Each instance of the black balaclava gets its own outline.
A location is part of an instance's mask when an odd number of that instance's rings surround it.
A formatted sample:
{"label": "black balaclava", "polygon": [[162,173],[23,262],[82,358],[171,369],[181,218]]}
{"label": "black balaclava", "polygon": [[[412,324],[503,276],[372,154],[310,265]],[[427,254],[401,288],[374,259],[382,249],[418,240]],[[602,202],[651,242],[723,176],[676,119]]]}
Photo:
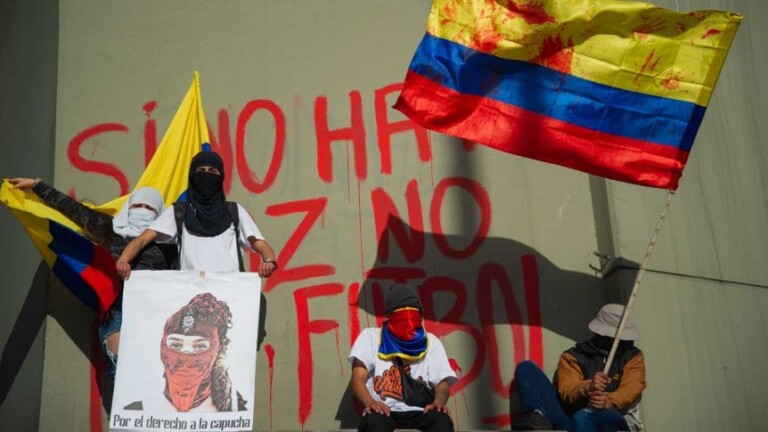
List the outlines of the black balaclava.
{"label": "black balaclava", "polygon": [[386,296],[386,306],[385,315],[389,316],[394,310],[405,307],[411,307],[418,308],[421,312],[423,309],[416,288],[411,285],[398,283],[390,287]]}
{"label": "black balaclava", "polygon": [[[191,234],[201,237],[214,237],[226,231],[232,223],[230,216],[227,210],[223,187],[225,173],[222,159],[219,155],[211,151],[202,151],[193,157],[190,167],[188,189],[188,207],[185,213],[184,225]],[[221,176],[205,172],[194,172],[200,166],[211,166],[220,170]]]}

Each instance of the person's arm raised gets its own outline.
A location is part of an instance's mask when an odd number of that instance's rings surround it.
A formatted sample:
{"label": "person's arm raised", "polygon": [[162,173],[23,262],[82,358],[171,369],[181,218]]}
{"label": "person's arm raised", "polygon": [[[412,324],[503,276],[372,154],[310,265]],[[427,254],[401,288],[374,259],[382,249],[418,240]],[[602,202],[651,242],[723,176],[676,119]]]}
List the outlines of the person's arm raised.
{"label": "person's arm raised", "polygon": [[42,180],[38,178],[34,179],[30,178],[11,178],[6,180],[16,189],[24,190],[33,188],[33,187]]}
{"label": "person's arm raised", "polygon": [[131,269],[131,262],[146,246],[157,238],[158,234],[157,232],[151,229],[146,229],[143,233],[134,239],[126,246],[118,260],[116,265],[119,276],[125,280],[126,280],[130,277]]}

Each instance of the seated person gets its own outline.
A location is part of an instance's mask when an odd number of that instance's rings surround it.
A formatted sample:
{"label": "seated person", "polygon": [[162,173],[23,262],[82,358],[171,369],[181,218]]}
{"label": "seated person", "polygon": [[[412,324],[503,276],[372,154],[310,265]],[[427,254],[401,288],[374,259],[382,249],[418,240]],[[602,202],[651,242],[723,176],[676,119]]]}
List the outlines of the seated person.
{"label": "seated person", "polygon": [[[450,386],[458,380],[450,365],[441,341],[437,337],[423,329],[422,306],[418,298],[416,289],[409,285],[397,284],[389,288],[386,301],[386,319],[381,328],[367,328],[361,332],[354,344],[348,359],[352,364],[352,374],[349,385],[352,394],[364,407],[363,418],[358,428],[360,431],[387,432],[402,428],[452,432],[454,428],[446,406],[450,393]],[[401,370],[435,391],[433,399],[423,406],[413,406],[404,401]]]}
{"label": "seated person", "polygon": [[633,316],[628,319],[608,375],[602,372],[625,307],[618,304],[607,304],[601,308],[596,317],[588,326],[595,335],[562,353],[555,375],[554,386],[534,362],[527,361],[520,363],[515,370],[515,382],[522,406],[526,413],[512,425],[512,430],[565,430],[577,432],[592,431],[637,431],[643,428],[639,415],[639,404],[642,392],[646,388],[644,357],[642,352],[634,346],[634,341],[640,338]]}

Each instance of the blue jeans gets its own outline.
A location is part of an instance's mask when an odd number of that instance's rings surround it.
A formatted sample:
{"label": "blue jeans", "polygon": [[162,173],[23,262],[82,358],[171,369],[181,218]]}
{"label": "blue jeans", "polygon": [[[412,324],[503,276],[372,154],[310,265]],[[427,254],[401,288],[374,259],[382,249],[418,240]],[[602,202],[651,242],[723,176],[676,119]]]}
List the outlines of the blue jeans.
{"label": "blue jeans", "polygon": [[615,410],[598,410],[587,408],[576,411],[571,418],[565,413],[560,404],[555,387],[537,365],[530,361],[524,361],[517,366],[515,372],[515,380],[522,407],[526,412],[539,409],[549,420],[555,429],[576,432],[613,432],[630,430],[622,414]]}
{"label": "blue jeans", "polygon": [[573,432],[607,432],[628,431],[629,428],[623,415],[618,411],[610,409],[608,410],[598,410],[589,408],[585,408],[575,412],[572,417],[573,428]]}
{"label": "blue jeans", "polygon": [[99,326],[98,330],[99,336],[106,359],[107,367],[110,374],[113,379],[115,378],[118,356],[118,354],[112,352],[107,346],[106,339],[111,335],[120,330],[122,322],[122,310],[111,310],[106,313],[110,314],[108,318]]}
{"label": "blue jeans", "polygon": [[541,411],[549,420],[555,429],[560,430],[571,430],[571,419],[566,415],[559,402],[558,396],[555,388],[540,368],[534,363],[530,361],[523,361],[515,368],[515,382],[523,410],[527,412],[535,410]]}

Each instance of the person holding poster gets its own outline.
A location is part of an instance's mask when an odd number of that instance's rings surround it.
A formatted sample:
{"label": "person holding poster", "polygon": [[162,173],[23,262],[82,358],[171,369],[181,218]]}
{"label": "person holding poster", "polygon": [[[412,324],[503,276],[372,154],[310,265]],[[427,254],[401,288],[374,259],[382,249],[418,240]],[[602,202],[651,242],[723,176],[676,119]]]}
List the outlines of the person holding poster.
{"label": "person holding poster", "polygon": [[150,399],[129,404],[123,409],[130,410],[145,410],[153,412],[166,412],[170,411],[189,412],[242,411],[247,410],[246,402],[240,393],[236,391],[231,381],[226,360],[226,351],[230,341],[226,335],[232,324],[232,315],[228,305],[208,292],[195,296],[184,306],[166,320],[160,345],[160,357],[164,367],[165,387],[163,395]]}
{"label": "person holding poster", "polygon": [[[82,228],[87,238],[107,249],[114,258],[118,259],[130,241],[139,236],[158,216],[165,208],[162,195],[155,189],[150,187],[137,188],[127,199],[118,213],[113,217],[95,210],[79,202],[49,185],[39,179],[23,178],[13,178],[8,180],[14,188],[22,190],[30,189],[48,206],[62,213]],[[102,319],[98,331],[110,375],[114,379],[116,371],[122,316],[122,290]],[[125,263],[128,267],[138,270],[169,270],[178,257],[174,246],[149,242],[141,247],[133,258]]]}
{"label": "person holding poster", "polygon": [[211,151],[202,151],[192,158],[189,174],[187,201],[174,203],[173,207],[164,211],[151,226],[127,246],[117,262],[118,274],[125,279],[129,278],[131,271],[130,262],[143,247],[156,239],[162,243],[175,243],[179,245],[180,253],[179,269],[184,270],[197,270],[223,272],[235,272],[242,269],[239,247],[248,247],[261,255],[262,261],[258,269],[259,276],[268,277],[277,269],[276,257],[272,248],[266,241],[248,212],[239,204],[226,201],[223,186],[225,174],[223,161],[219,155]]}
{"label": "person holding poster", "polygon": [[259,301],[262,280],[258,274],[249,272],[202,272],[196,271],[135,271],[126,282],[124,304],[126,315],[121,343],[122,359],[117,372],[109,430],[116,432],[197,430],[202,431],[230,431],[251,430],[254,416],[257,353],[256,336],[260,316]]}

